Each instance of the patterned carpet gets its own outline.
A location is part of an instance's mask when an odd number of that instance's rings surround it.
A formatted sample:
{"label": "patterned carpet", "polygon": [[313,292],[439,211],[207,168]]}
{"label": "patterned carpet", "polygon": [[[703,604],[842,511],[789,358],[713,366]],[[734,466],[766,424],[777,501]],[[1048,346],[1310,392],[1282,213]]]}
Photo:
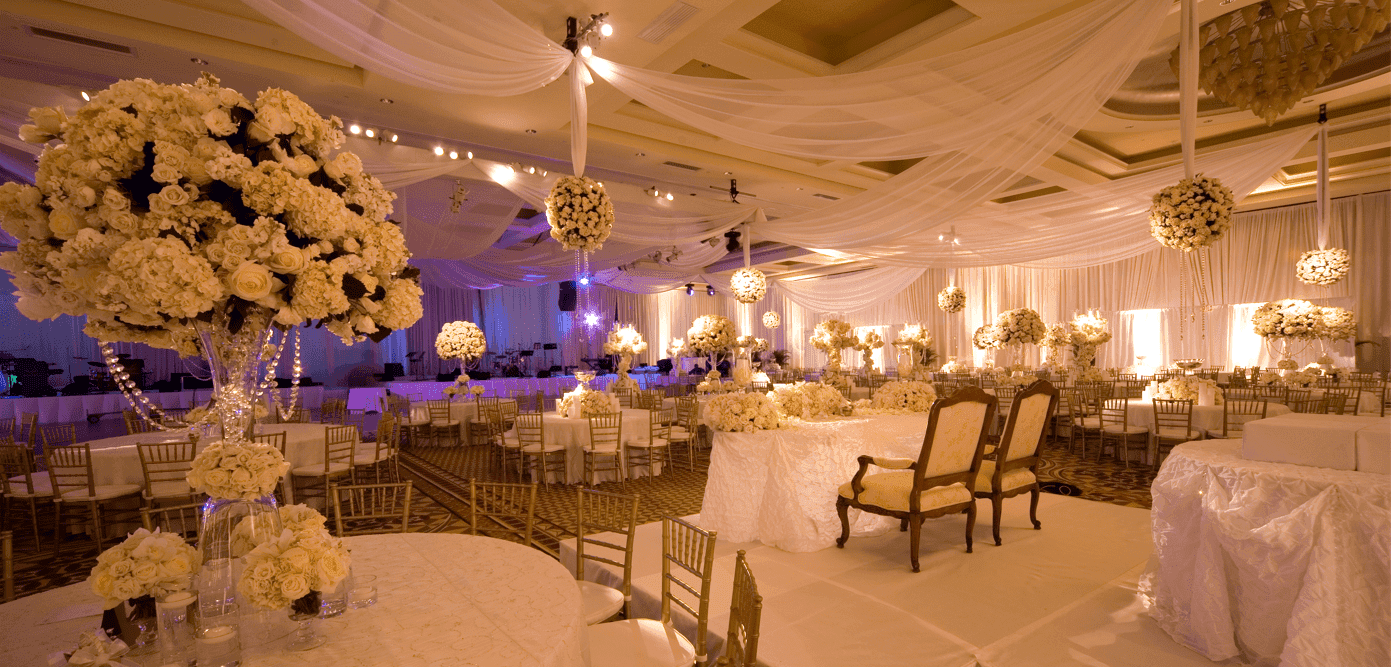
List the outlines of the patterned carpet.
{"label": "patterned carpet", "polygon": [[[402,453],[402,477],[415,482],[411,531],[463,533],[469,530],[469,479],[502,480],[497,469],[489,464],[484,447],[419,447]],[[1065,448],[1063,441],[1047,443],[1040,469],[1042,485],[1048,491],[1132,507],[1151,508],[1149,487],[1154,476],[1152,468],[1135,463],[1129,468],[1108,454],[1097,460],[1096,442],[1091,444],[1087,460]],[[52,513],[41,511],[40,524],[44,547],[36,553],[26,511],[15,516],[16,593],[19,597],[83,581],[95,562],[98,553],[94,542],[83,535],[71,535],[65,540],[60,554],[54,555]],[[638,494],[641,498],[639,521],[643,523],[659,520],[663,515],[684,516],[700,512],[705,486],[708,461],[705,453],[698,456],[694,471],[680,465],[654,479],[643,478],[624,485],[614,481],[600,484],[600,490]],[[535,539],[538,547],[555,556],[559,541],[575,535],[576,487],[557,484],[538,488]]]}

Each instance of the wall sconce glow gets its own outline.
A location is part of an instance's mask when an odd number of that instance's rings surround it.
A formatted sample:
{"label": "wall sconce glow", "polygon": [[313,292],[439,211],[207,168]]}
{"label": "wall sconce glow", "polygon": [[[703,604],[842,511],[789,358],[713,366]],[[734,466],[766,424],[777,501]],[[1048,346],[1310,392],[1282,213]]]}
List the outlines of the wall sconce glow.
{"label": "wall sconce glow", "polygon": [[584,321],[587,326],[596,326],[599,321],[599,316],[594,313],[589,313],[585,315]]}
{"label": "wall sconce glow", "polygon": [[441,156],[444,154],[444,150],[442,146],[437,146],[432,150],[436,156]]}
{"label": "wall sconce glow", "polygon": [[350,133],[356,135],[361,134],[362,130],[360,126],[356,124],[352,124],[349,128]]}

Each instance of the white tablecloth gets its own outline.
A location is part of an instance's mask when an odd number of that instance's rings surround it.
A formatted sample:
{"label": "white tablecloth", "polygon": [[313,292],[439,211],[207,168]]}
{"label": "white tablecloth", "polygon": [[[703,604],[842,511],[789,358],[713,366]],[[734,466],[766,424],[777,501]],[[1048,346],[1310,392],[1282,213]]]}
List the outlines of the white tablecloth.
{"label": "white tablecloth", "polygon": [[[584,473],[583,447],[590,442],[589,421],[585,418],[565,418],[554,412],[548,412],[543,415],[544,440],[548,445],[555,444],[565,445],[567,451],[566,480],[567,484],[588,483]],[[648,442],[650,422],[649,410],[622,409],[621,439],[623,443]],[[630,477],[645,476],[650,472],[645,465],[630,470]],[[608,481],[614,479],[612,474],[596,473],[597,481]],[[657,471],[661,474],[661,464],[657,464]]]}
{"label": "white tablecloth", "polygon": [[[34,398],[10,397],[0,399],[0,418],[14,417],[17,422],[24,413],[38,413],[40,423],[70,423],[85,419],[90,415],[117,414],[131,407],[124,396],[118,392],[112,393]],[[154,404],[163,408],[189,408],[206,404],[211,398],[212,388],[177,392],[144,392],[145,396]],[[300,401],[302,406],[316,408],[322,403],[324,386],[300,388]],[[281,389],[282,401],[289,401],[290,389]]]}
{"label": "white tablecloth", "polygon": [[1246,662],[1300,666],[1389,664],[1390,604],[1390,479],[1387,475],[1245,460],[1239,456],[1240,440],[1212,440],[1179,445],[1167,459],[1152,485],[1152,519],[1156,558],[1141,581],[1153,602],[1152,616],[1175,640],[1216,661],[1239,656]]}
{"label": "white tablecloth", "polygon": [[[538,550],[498,539],[460,535],[411,533],[347,538],[355,575],[376,575],[379,592],[377,605],[318,623],[327,643],[308,652],[284,652],[281,639],[257,651],[243,651],[246,667],[448,665],[578,667],[584,664],[584,622],[578,589],[567,569]],[[100,614],[66,621],[44,624],[53,615],[96,601],[85,582],[27,597],[0,607],[0,646],[4,647],[6,665],[45,665],[48,653],[72,648],[81,631],[98,627]]]}
{"label": "white tablecloth", "polygon": [[[478,415],[477,402],[473,400],[462,400],[451,401],[450,408],[450,418],[463,424],[467,424],[475,419]],[[429,418],[429,405],[424,402],[411,402],[410,406],[412,418]]]}
{"label": "white tablecloth", "polygon": [[[914,458],[920,453],[927,424],[927,413],[919,414],[840,418],[824,421],[801,421],[783,429],[743,433],[715,432],[701,517],[703,526],[717,531],[722,540],[733,542],[757,541],[791,552],[816,551],[833,545],[842,528],[835,508],[838,487],[851,480],[858,468],[857,457],[864,455]],[[850,509],[852,536],[877,535],[898,527],[899,521]]]}
{"label": "white tablecloth", "polygon": [[[1219,431],[1223,428],[1224,414],[1224,406],[1204,406],[1194,405],[1192,409],[1191,428],[1202,431],[1209,430]],[[1128,403],[1128,424],[1132,426],[1141,426],[1151,430],[1154,422],[1154,406],[1150,400],[1130,399]],[[1269,400],[1266,417],[1272,417],[1293,412],[1288,406]]]}
{"label": "white tablecloth", "polygon": [[[560,376],[548,378],[498,378],[470,383],[484,387],[486,396],[509,397],[519,391],[530,395],[540,390],[548,397],[556,398],[575,388],[577,382],[573,376]],[[420,395],[423,400],[443,399],[442,391],[452,382],[392,382],[386,386],[392,393],[409,396]],[[631,377],[643,388],[653,388],[674,383],[676,379],[665,375],[636,373],[631,373]],[[589,386],[596,390],[603,390],[616,379],[617,375],[601,375],[592,380]]]}

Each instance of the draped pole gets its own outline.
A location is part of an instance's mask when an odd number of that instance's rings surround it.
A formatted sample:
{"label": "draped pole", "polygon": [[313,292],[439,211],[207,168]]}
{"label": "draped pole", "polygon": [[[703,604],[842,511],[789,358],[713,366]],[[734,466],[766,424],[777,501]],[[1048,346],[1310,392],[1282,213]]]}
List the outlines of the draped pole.
{"label": "draped pole", "polygon": [[1326,104],[1321,104],[1319,112],[1319,129],[1317,139],[1317,204],[1318,219],[1317,232],[1319,249],[1323,250],[1327,249],[1329,241],[1330,213],[1329,182],[1328,137],[1328,120]]}
{"label": "draped pole", "polygon": [[587,147],[588,106],[586,88],[594,79],[578,53],[573,59],[569,67],[571,97],[571,130],[570,137],[573,174],[578,177],[583,176],[586,165]]}
{"label": "draped pole", "polygon": [[[1190,181],[1196,177],[1195,159],[1199,80],[1199,54],[1200,46],[1197,0],[1182,0],[1180,18],[1179,73],[1179,116],[1181,149],[1185,180]],[[1208,253],[1206,248],[1182,254],[1181,280],[1180,335],[1181,349],[1185,349],[1186,320],[1193,324],[1198,318],[1200,345],[1201,350],[1207,333],[1206,318],[1209,310],[1207,277]],[[1192,290],[1195,296],[1193,306],[1190,296]]]}

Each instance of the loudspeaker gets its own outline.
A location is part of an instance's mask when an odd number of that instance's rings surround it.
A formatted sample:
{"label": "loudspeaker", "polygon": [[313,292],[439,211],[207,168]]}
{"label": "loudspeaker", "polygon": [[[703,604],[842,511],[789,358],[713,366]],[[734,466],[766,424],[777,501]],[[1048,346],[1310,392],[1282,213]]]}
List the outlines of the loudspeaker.
{"label": "loudspeaker", "polygon": [[575,312],[577,303],[576,281],[561,281],[559,285],[558,307],[561,312]]}

